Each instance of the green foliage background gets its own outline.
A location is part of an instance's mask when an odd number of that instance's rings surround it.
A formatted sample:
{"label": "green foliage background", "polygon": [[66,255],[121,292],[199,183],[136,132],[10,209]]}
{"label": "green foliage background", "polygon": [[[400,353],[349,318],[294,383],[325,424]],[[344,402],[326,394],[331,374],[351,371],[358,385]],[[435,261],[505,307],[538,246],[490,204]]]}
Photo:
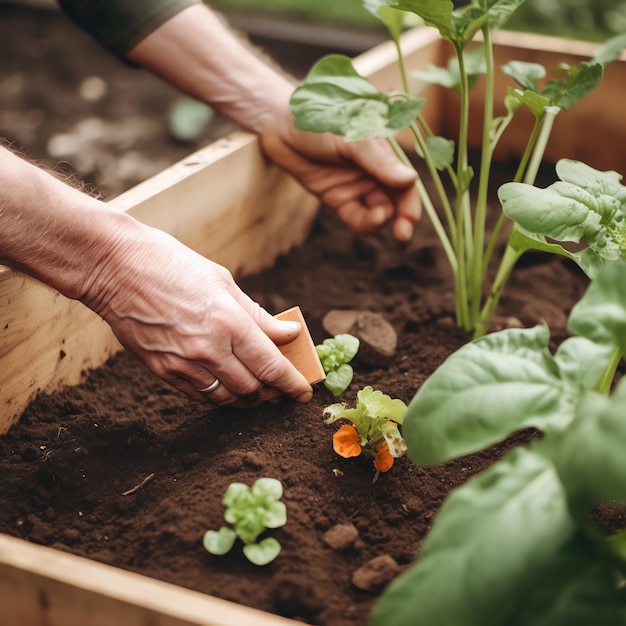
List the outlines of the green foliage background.
{"label": "green foliage background", "polygon": [[[599,41],[617,33],[626,32],[626,0],[528,0],[517,12],[508,27],[514,29],[552,35]],[[343,26],[349,25],[360,27],[378,26],[380,23],[363,8],[361,0],[209,0],[209,4],[217,9],[256,12],[266,12],[324,23],[330,23]],[[464,1],[455,3],[460,5],[468,2]]]}

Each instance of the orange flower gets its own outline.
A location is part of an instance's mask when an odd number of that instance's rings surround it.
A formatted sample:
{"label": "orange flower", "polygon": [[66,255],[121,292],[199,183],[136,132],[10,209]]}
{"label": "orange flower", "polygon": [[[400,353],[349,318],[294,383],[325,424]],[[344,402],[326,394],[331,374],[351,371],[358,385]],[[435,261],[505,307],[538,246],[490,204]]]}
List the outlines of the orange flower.
{"label": "orange flower", "polygon": [[382,443],[376,446],[376,456],[374,461],[374,465],[375,469],[381,472],[386,472],[390,470],[393,465],[394,461],[394,457],[392,456],[386,443]]}
{"label": "orange flower", "polygon": [[345,458],[355,457],[360,455],[362,450],[360,443],[360,438],[357,430],[352,424],[345,424],[333,435],[333,448],[336,453]]}

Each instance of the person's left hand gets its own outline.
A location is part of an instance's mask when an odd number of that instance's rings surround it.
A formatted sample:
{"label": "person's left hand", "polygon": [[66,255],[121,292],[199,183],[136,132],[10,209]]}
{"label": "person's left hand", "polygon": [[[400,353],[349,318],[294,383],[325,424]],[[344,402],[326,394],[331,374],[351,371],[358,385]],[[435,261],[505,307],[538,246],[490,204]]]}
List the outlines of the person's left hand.
{"label": "person's left hand", "polygon": [[330,133],[318,134],[297,130],[290,118],[287,124],[274,126],[271,131],[260,133],[261,144],[266,154],[281,167],[296,177],[304,186],[337,212],[346,224],[355,232],[365,235],[371,234],[391,222],[394,235],[399,241],[407,241],[412,237],[414,225],[421,218],[421,203],[415,184],[417,176],[416,171],[402,164],[385,139],[373,139],[352,143]]}

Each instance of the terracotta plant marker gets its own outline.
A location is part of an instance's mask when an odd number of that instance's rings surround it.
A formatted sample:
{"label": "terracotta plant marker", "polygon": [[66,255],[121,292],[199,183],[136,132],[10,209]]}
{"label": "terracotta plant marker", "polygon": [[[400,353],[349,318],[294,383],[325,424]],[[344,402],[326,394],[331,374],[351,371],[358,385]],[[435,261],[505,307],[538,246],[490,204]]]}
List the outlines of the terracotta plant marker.
{"label": "terracotta plant marker", "polygon": [[302,326],[302,330],[299,336],[293,341],[283,345],[279,346],[280,350],[305,377],[310,384],[314,384],[325,380],[325,373],[316,351],[315,346],[300,308],[301,307],[295,306],[274,316],[278,319],[288,321],[298,321]]}

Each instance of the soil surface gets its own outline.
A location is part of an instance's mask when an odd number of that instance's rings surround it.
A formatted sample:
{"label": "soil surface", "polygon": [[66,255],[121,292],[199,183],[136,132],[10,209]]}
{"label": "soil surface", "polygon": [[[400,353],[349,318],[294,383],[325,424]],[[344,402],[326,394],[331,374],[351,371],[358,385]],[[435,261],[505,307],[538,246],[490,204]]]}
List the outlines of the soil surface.
{"label": "soil surface", "polygon": [[[513,444],[526,442],[529,432],[484,452],[437,467],[417,467],[405,457],[398,459],[390,472],[376,476],[370,459],[342,459],[332,451],[332,436],[338,425],[324,425],[323,408],[337,400],[320,384],[309,405],[283,401],[253,409],[219,409],[191,402],[159,382],[129,355],[121,354],[93,373],[83,385],[35,400],[0,444],[0,500],[12,505],[0,508],[0,531],[261,609],[322,626],[362,626],[381,589],[361,590],[351,582],[356,571],[374,558],[389,555],[402,569],[411,563],[447,493],[490,464]],[[354,405],[356,391],[368,384],[408,403],[427,376],[466,339],[454,331],[452,293],[445,263],[427,224],[411,244],[402,247],[384,236],[366,240],[350,234],[331,213],[323,209],[306,244],[279,259],[272,270],[240,281],[244,289],[272,313],[300,304],[317,344],[329,335],[322,329],[322,318],[329,310],[357,308],[383,314],[399,335],[397,354],[389,365],[368,368],[356,360],[353,384],[339,399]],[[255,567],[242,556],[239,545],[227,556],[211,556],[202,547],[203,532],[223,525],[222,495],[232,481],[251,483],[265,475],[283,481],[289,523],[271,533],[282,545],[282,554],[267,567]],[[586,280],[564,262],[537,254],[518,267],[503,299],[499,320],[513,317],[529,326],[547,317],[557,341],[564,336],[565,313],[583,292]],[[325,543],[325,533],[342,524],[353,524],[359,540],[338,551]]]}
{"label": "soil surface", "polygon": [[[223,598],[321,626],[363,626],[381,588],[360,589],[353,582],[353,573],[376,557],[391,556],[400,571],[412,562],[446,494],[512,447],[534,435],[526,432],[489,450],[437,467],[417,467],[406,458],[398,459],[390,472],[376,476],[370,459],[341,459],[332,450],[332,436],[338,425],[324,425],[323,408],[337,400],[320,384],[309,405],[282,401],[251,410],[220,409],[191,402],[153,377],[144,367],[123,353],[92,373],[83,385],[36,399],[0,443],[0,531]],[[467,338],[454,331],[452,286],[446,263],[430,227],[425,222],[412,242],[401,246],[385,234],[365,240],[348,232],[332,213],[323,208],[306,244],[282,257],[270,271],[240,280],[243,289],[273,314],[299,304],[317,344],[329,335],[321,326],[324,315],[334,309],[361,309],[382,314],[398,334],[397,352],[391,363],[368,367],[356,358],[353,384],[339,399],[353,406],[357,390],[368,384],[408,403],[428,375]],[[67,40],[63,18],[53,12],[36,21],[24,11],[2,8],[0,19],[4,32],[20,33],[22,58],[29,73],[14,66],[8,39],[0,36],[0,62],[14,67],[0,72],[0,127],[14,129],[13,141],[31,146],[40,159],[54,133],[71,133],[78,121],[97,116],[108,129],[121,127],[134,141],[111,145],[108,131],[91,147],[96,160],[86,178],[113,194],[135,182],[131,177],[103,174],[100,159],[133,152],[157,171],[191,151],[170,139],[162,118],[175,94],[159,82],[108,57],[80,34],[76,36],[99,61],[90,70],[108,85],[104,103],[83,102],[79,112],[76,92],[85,76],[73,68],[77,55],[56,59]],[[283,545],[279,558],[263,568],[249,564],[238,546],[225,557],[210,556],[202,547],[203,532],[223,525],[222,494],[232,481],[250,484],[264,475],[279,479],[284,484],[288,523],[270,533]],[[586,288],[587,280],[567,262],[538,253],[524,256],[505,291],[496,323],[532,325],[545,319],[551,327],[555,345],[564,338],[566,314]],[[337,525],[353,524],[359,538],[340,549],[329,547],[324,535]],[[31,121],[24,128],[5,122],[21,116]],[[67,82],[61,90],[53,79]]]}

